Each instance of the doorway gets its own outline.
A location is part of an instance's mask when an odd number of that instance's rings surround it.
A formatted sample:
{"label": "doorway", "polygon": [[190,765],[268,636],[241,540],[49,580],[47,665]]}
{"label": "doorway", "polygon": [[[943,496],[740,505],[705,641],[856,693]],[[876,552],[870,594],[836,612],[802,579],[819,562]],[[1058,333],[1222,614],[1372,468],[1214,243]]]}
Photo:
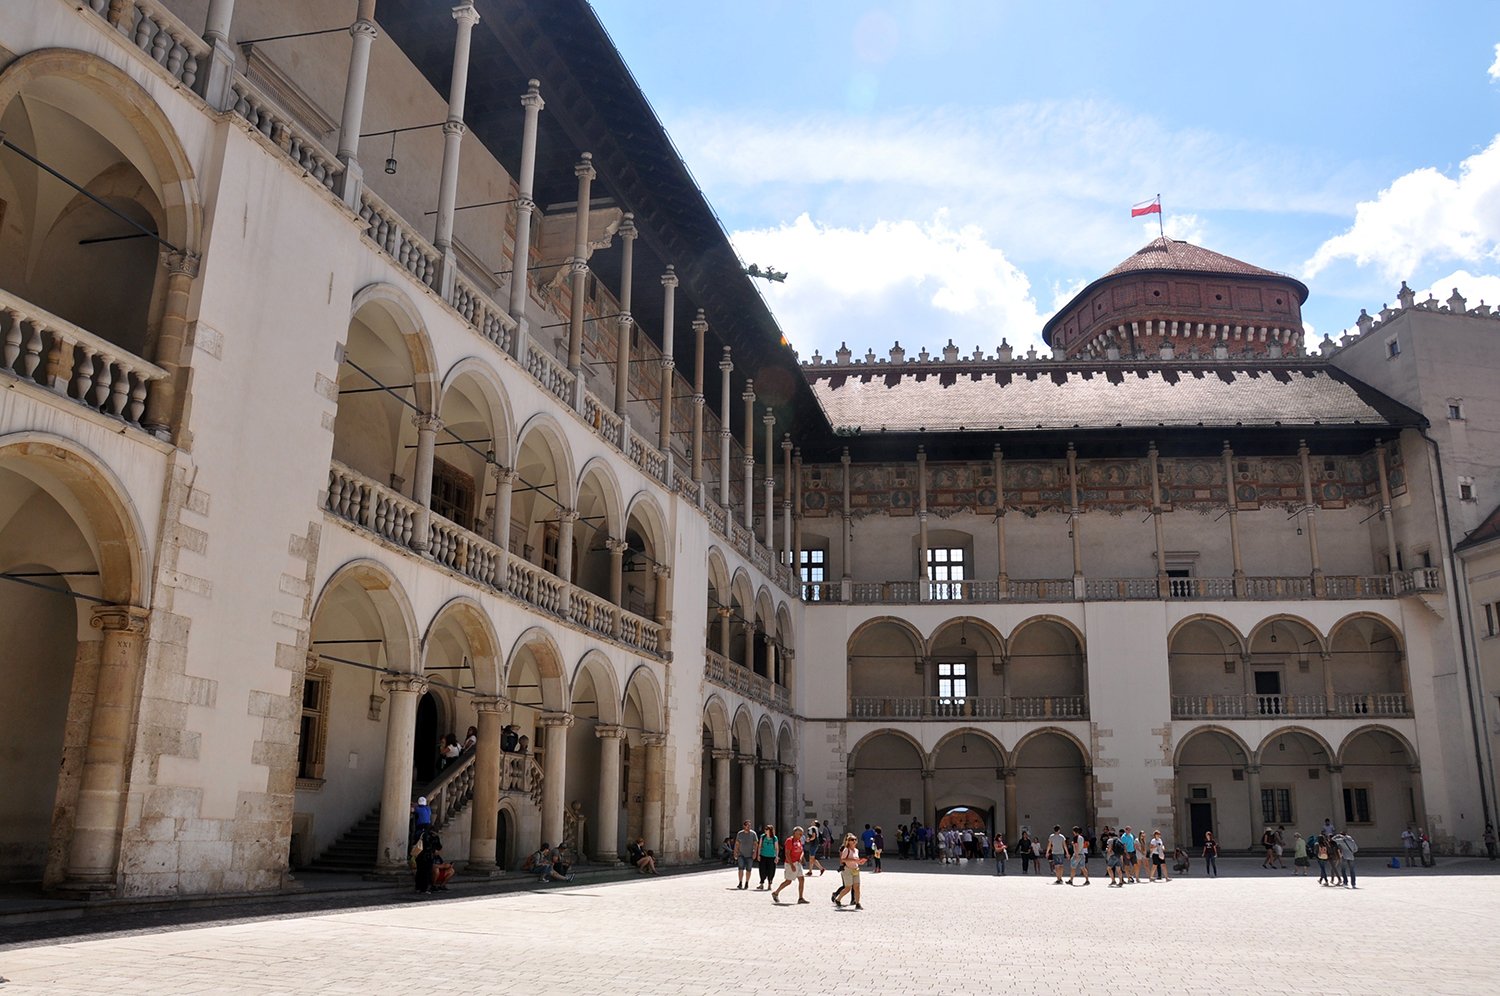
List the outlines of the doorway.
{"label": "doorway", "polygon": [[1204,843],[1206,834],[1213,831],[1214,824],[1213,817],[1213,803],[1208,801],[1192,801],[1189,805],[1190,837],[1194,849],[1201,849]]}
{"label": "doorway", "polygon": [[514,815],[508,810],[503,808],[498,811],[497,824],[497,842],[495,860],[498,867],[504,870],[511,870],[515,865],[515,856],[511,853],[514,845]]}
{"label": "doorway", "polygon": [[1280,670],[1254,670],[1253,675],[1254,691],[1256,696],[1258,713],[1262,715],[1279,715],[1282,711],[1282,676]]}
{"label": "doorway", "polygon": [[425,785],[435,777],[437,772],[439,727],[438,706],[433,694],[427,692],[419,699],[416,714],[413,753],[413,779],[415,783]]}

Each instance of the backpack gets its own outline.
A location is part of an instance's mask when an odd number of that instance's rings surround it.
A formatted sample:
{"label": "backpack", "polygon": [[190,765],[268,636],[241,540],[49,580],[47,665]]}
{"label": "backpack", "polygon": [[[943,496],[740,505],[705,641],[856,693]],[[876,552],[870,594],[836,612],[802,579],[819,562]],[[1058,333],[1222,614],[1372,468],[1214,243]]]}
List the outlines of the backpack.
{"label": "backpack", "polygon": [[1110,845],[1112,853],[1117,856],[1122,857],[1126,854],[1126,849],[1122,840],[1118,837],[1113,837]]}

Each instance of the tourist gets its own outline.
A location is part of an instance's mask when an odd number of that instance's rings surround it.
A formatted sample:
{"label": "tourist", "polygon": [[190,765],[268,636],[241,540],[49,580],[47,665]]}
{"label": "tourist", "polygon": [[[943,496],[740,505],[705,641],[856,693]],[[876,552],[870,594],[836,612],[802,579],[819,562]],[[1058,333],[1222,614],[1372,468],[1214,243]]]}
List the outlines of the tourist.
{"label": "tourist", "polygon": [[1275,837],[1274,849],[1276,857],[1276,867],[1286,870],[1286,866],[1284,862],[1284,854],[1287,843],[1285,835],[1285,829],[1284,825],[1278,825],[1274,835]]}
{"label": "tourist", "polygon": [[946,865],[948,862],[948,831],[940,829],[935,832],[935,847],[937,857],[940,863]]}
{"label": "tourist", "polygon": [[756,860],[759,838],[751,828],[751,821],[745,820],[740,831],[735,835],[733,852],[738,868],[737,889],[744,890],[749,888],[751,869]]}
{"label": "tourist", "polygon": [[818,822],[815,818],[806,830],[802,843],[804,857],[803,862],[806,867],[806,873],[810,876],[815,866],[821,872],[825,870],[818,860],[817,853],[823,834]]}
{"label": "tourist", "polygon": [[1170,876],[1166,868],[1166,850],[1161,831],[1158,829],[1153,831],[1148,847],[1151,866],[1151,871],[1148,881],[1170,881]]}
{"label": "tourist", "polygon": [[521,735],[517,742],[516,752],[522,755],[530,754],[530,740],[528,735]]}
{"label": "tourist", "polygon": [[1121,842],[1125,849],[1122,871],[1124,880],[1133,883],[1138,883],[1138,861],[1137,846],[1138,842],[1131,827],[1127,825],[1121,835]]}
{"label": "tourist", "polygon": [[776,836],[774,826],[766,824],[759,838],[759,884],[756,891],[769,890],[773,884],[776,864],[780,851],[780,839]]}
{"label": "tourist", "polygon": [[1331,818],[1325,817],[1322,828],[1322,834],[1327,838],[1331,840],[1335,832],[1334,826],[1331,820]]}
{"label": "tourist", "polygon": [[1327,843],[1330,864],[1329,885],[1347,885],[1346,871],[1343,867],[1342,857],[1335,838],[1337,834],[1327,836]]}
{"label": "tourist", "polygon": [[644,838],[638,838],[627,846],[627,854],[630,861],[640,873],[653,875],[657,874],[654,852],[646,849]]}
{"label": "tourist", "polygon": [[875,873],[879,873],[883,871],[882,859],[884,844],[883,832],[881,827],[877,826],[874,829],[874,835],[872,839],[873,869]]}
{"label": "tourist", "polygon": [[998,833],[993,838],[993,853],[997,875],[1007,875],[1008,848],[1002,834]]}
{"label": "tourist", "polygon": [[1308,874],[1309,862],[1307,847],[1307,843],[1300,832],[1295,832],[1293,845],[1294,853],[1294,876],[1304,876]]}
{"label": "tourist", "polygon": [[1260,842],[1264,852],[1262,868],[1273,868],[1277,859],[1275,833],[1270,826],[1266,826],[1263,831]]}
{"label": "tourist", "polygon": [[908,856],[909,844],[908,828],[906,824],[898,824],[897,834],[898,852],[898,857],[905,860]]}
{"label": "tourist", "polygon": [[1068,884],[1073,886],[1075,875],[1081,873],[1083,877],[1083,886],[1091,885],[1087,861],[1089,846],[1088,839],[1083,833],[1080,827],[1074,826],[1072,830],[1072,848],[1070,860]]}
{"label": "tourist", "polygon": [[1421,862],[1424,867],[1431,867],[1434,863],[1430,837],[1424,828],[1419,831],[1419,840],[1421,856]]}
{"label": "tourist", "polygon": [[529,869],[539,874],[539,884],[546,884],[551,881],[572,881],[573,876],[565,872],[567,865],[558,866],[559,856],[550,846],[547,842],[543,841],[539,849],[528,859]]}
{"label": "tourist", "polygon": [[1106,826],[1103,831],[1102,846],[1104,855],[1105,865],[1110,887],[1118,887],[1123,885],[1122,865],[1123,861],[1123,846],[1112,827]]}
{"label": "tourist", "polygon": [[859,868],[865,861],[860,855],[858,839],[851,833],[845,836],[840,854],[841,886],[832,893],[832,901],[836,907],[842,906],[841,899],[846,893],[851,897],[854,909],[862,911],[859,877]]}
{"label": "tourist", "polygon": [[1411,826],[1407,825],[1401,834],[1404,856],[1404,866],[1409,869],[1413,864],[1413,855],[1417,848],[1417,838]]}
{"label": "tourist", "polygon": [[805,874],[802,862],[804,854],[804,828],[795,826],[784,845],[784,881],[772,893],[773,903],[780,905],[779,895],[792,881],[796,880],[798,895],[797,904],[808,904],[804,896]]}
{"label": "tourist", "polygon": [[441,839],[431,827],[427,826],[422,829],[410,852],[415,868],[415,891],[422,894],[429,894],[433,891],[435,866],[441,861]]}
{"label": "tourist", "polygon": [[719,855],[721,864],[726,866],[734,863],[734,837],[728,836],[722,841]]}
{"label": "tourist", "polygon": [[1217,867],[1216,863],[1219,849],[1218,845],[1211,832],[1206,831],[1204,837],[1204,843],[1202,851],[1202,856],[1205,862],[1206,874],[1210,877],[1217,877]]}
{"label": "tourist", "polygon": [[928,827],[916,821],[915,843],[916,849],[916,859],[921,860],[927,860],[929,856],[930,831]]}
{"label": "tourist", "polygon": [[1319,886],[1332,885],[1329,866],[1329,853],[1330,849],[1328,836],[1319,832],[1312,840],[1311,844],[1312,852],[1319,864],[1320,870]]}
{"label": "tourist", "polygon": [[1172,871],[1185,877],[1188,873],[1190,868],[1190,856],[1187,850],[1180,845],[1174,846]]}
{"label": "tourist", "polygon": [[462,749],[455,734],[449,733],[443,739],[441,743],[441,769],[446,769],[452,762],[460,757]]}
{"label": "tourist", "polygon": [[466,735],[461,747],[463,753],[468,753],[474,751],[477,746],[477,738],[478,732],[477,727],[471,725],[467,730]]}
{"label": "tourist", "polygon": [[514,753],[518,751],[519,737],[519,732],[517,727],[513,724],[508,724],[503,727],[501,735],[501,751],[507,753]]}
{"label": "tourist", "polygon": [[419,796],[411,808],[413,826],[410,837],[411,842],[415,842],[424,830],[430,827],[432,823],[432,813],[426,796]]}
{"label": "tourist", "polygon": [[1483,835],[1483,839],[1488,859],[1492,861],[1497,859],[1497,838],[1493,823],[1487,822],[1485,828]]}
{"label": "tourist", "polygon": [[975,836],[972,828],[966,827],[962,832],[962,852],[965,859],[970,859],[975,857]]}
{"label": "tourist", "polygon": [[1358,845],[1353,837],[1346,832],[1335,835],[1334,840],[1343,869],[1341,878],[1347,878],[1347,884],[1350,889],[1357,889],[1356,880],[1355,855],[1358,849]]}
{"label": "tourist", "polygon": [[1028,830],[1023,829],[1017,844],[1018,854],[1020,858],[1024,875],[1029,875],[1035,847]]}
{"label": "tourist", "polygon": [[873,857],[875,836],[875,832],[871,824],[866,823],[863,831],[860,837],[860,842],[862,846],[865,857]]}
{"label": "tourist", "polygon": [[1060,825],[1054,825],[1053,831],[1049,837],[1046,848],[1046,857],[1055,877],[1055,884],[1064,884],[1062,878],[1063,869],[1067,863],[1067,854],[1068,844],[1067,839],[1062,833]]}

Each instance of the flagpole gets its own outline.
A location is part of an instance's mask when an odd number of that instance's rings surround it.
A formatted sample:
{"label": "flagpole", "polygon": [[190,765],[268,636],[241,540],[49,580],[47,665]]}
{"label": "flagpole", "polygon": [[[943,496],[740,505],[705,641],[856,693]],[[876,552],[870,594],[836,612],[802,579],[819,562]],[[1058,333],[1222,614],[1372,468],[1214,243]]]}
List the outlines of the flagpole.
{"label": "flagpole", "polygon": [[1158,208],[1159,234],[1164,240],[1164,225],[1163,210],[1161,204],[1161,196],[1159,192],[1157,198]]}

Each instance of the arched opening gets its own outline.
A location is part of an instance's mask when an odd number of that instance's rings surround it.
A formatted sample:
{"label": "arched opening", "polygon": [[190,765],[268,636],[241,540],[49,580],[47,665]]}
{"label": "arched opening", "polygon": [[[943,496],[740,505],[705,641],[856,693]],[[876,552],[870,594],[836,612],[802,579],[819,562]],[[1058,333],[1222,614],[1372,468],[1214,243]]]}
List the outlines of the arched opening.
{"label": "arched opening", "polygon": [[419,698],[417,706],[413,747],[413,781],[420,786],[432,781],[439,771],[443,737],[447,731],[443,729],[437,697],[431,691],[427,691]]}
{"label": "arched opening", "polygon": [[1396,848],[1402,844],[1402,831],[1409,827],[1416,831],[1422,829],[1421,783],[1416,760],[1405,740],[1392,731],[1376,728],[1366,728],[1355,733],[1345,742],[1340,753],[1342,768],[1338,804],[1332,817],[1338,827],[1354,835],[1362,847]]}
{"label": "arched opening", "polygon": [[731,617],[732,612],[727,568],[722,556],[715,550],[711,550],[708,559],[708,581],[706,599],[705,647],[727,659],[730,655]]}
{"label": "arched opening", "polygon": [[507,464],[511,454],[500,392],[486,376],[471,368],[453,375],[445,388],[438,409],[443,428],[436,441],[432,477],[431,500],[433,513],[461,527],[498,542],[504,535],[495,528],[494,517],[497,511],[496,476],[490,468]]}
{"label": "arched opening", "polygon": [[654,620],[659,618],[660,612],[658,582],[658,569],[667,566],[669,561],[661,517],[653,502],[644,497],[638,497],[631,505],[625,529],[626,544],[624,580],[624,608],[637,615]]}
{"label": "arched opening", "polygon": [[544,747],[538,735],[539,719],[543,713],[567,711],[567,694],[560,659],[552,641],[538,630],[532,630],[522,637],[514,649],[506,669],[507,678],[506,695],[513,704],[511,722],[525,741],[525,753],[540,754]]}
{"label": "arched opening", "polygon": [[1288,728],[1272,734],[1263,741],[1257,753],[1259,761],[1259,809],[1253,816],[1257,836],[1266,827],[1288,831],[1283,835],[1289,839],[1297,826],[1321,826],[1324,820],[1335,817],[1334,780],[1330,777],[1333,758],[1326,744],[1310,731]]}
{"label": "arched opening", "polygon": [[850,711],[851,717],[875,717],[880,716],[919,717],[923,715],[926,690],[924,686],[924,650],[921,636],[905,621],[882,619],[862,625],[851,637],[848,644]]}
{"label": "arched opening", "polygon": [[753,827],[759,827],[764,820],[757,820],[755,756],[756,750],[753,721],[747,708],[742,705],[735,715],[732,727],[732,744],[736,762],[731,766],[733,826],[738,829],[743,821],[750,821]]}
{"label": "arched opening", "polygon": [[550,573],[558,574],[562,512],[569,508],[572,497],[566,463],[557,437],[545,426],[535,426],[524,433],[519,444],[515,478],[512,489],[510,552]]}
{"label": "arched opening", "polygon": [[618,489],[612,477],[600,462],[586,468],[578,488],[577,509],[580,515],[574,528],[574,583],[601,598],[611,598],[612,570],[610,541],[619,536],[620,522]]}
{"label": "arched opening", "polygon": [[1333,697],[1332,705],[1335,714],[1342,716],[1392,716],[1409,714],[1405,657],[1400,640],[1387,622],[1371,616],[1359,616],[1341,622],[1330,635],[1329,682]]}
{"label": "arched opening", "polygon": [[722,752],[731,750],[732,742],[727,711],[722,699],[715,695],[705,705],[702,718],[701,770],[703,775],[700,781],[700,856],[706,859],[716,857],[723,839],[732,835],[737,828],[732,819],[733,805],[733,758],[724,756]]}
{"label": "arched opening", "polygon": [[1253,813],[1246,773],[1250,763],[1249,751],[1238,738],[1224,731],[1204,729],[1189,734],[1178,747],[1174,770],[1176,789],[1177,824],[1175,840],[1188,842],[1200,853],[1206,834],[1212,832],[1223,848],[1250,847],[1259,835],[1259,828],[1251,825],[1260,817]]}
{"label": "arched opening", "polygon": [[1004,714],[1003,670],[1004,650],[1000,636],[991,626],[977,619],[963,618],[944,623],[934,634],[930,641],[931,670],[927,681],[932,683],[925,693],[936,696],[933,713],[941,716],[999,718]]}
{"label": "arched opening", "polygon": [[729,657],[734,664],[748,668],[753,664],[753,651],[751,645],[754,633],[753,606],[753,594],[747,575],[742,570],[736,574],[731,587]]}
{"label": "arched opening", "polygon": [[757,595],[755,604],[753,656],[753,669],[756,674],[774,680],[775,663],[772,642],[775,626],[774,606],[767,588],[762,587]]}
{"label": "arched opening", "polygon": [[785,603],[777,606],[775,639],[777,667],[777,682],[784,687],[789,688],[793,687],[794,681],[793,673],[795,640],[790,613]]}
{"label": "arched opening", "polygon": [[1222,620],[1204,617],[1183,622],[1170,634],[1168,650],[1169,675],[1173,717],[1243,717],[1246,713],[1246,682],[1248,678],[1242,657],[1240,636]]}
{"label": "arched opening", "polygon": [[659,690],[649,671],[642,666],[632,674],[627,684],[624,698],[623,722],[628,732],[625,771],[626,817],[624,824],[626,840],[645,839],[648,849],[660,850],[665,784],[665,762],[663,751],[664,718]]}
{"label": "arched opening", "polygon": [[1003,677],[1010,715],[1019,719],[1050,718],[1081,718],[1087,715],[1086,689],[1087,679],[1083,648],[1076,630],[1055,619],[1033,619],[1021,624],[1010,638],[1009,654]]}
{"label": "arched opening", "polygon": [[1254,716],[1323,716],[1328,712],[1327,663],[1321,636],[1304,621],[1290,617],[1278,617],[1260,623],[1253,632],[1249,641],[1250,661],[1246,677],[1247,711]]}
{"label": "arched opening", "polygon": [[522,858],[518,853],[520,845],[516,815],[508,806],[502,806],[498,812],[497,827],[497,846],[496,865],[503,870],[514,870],[519,867]]}
{"label": "arched opening", "polygon": [[1033,838],[1045,838],[1052,825],[1088,827],[1092,825],[1092,808],[1087,789],[1088,762],[1080,745],[1070,737],[1051,731],[1043,731],[1023,739],[1015,751],[1017,830],[1029,829]]}
{"label": "arched opening", "polygon": [[892,731],[880,731],[861,740],[849,760],[849,808],[847,826],[857,832],[866,824],[893,828],[915,817],[928,825],[934,816],[928,810],[922,774],[925,764],[924,754],[910,738]]}
{"label": "arched opening", "polygon": [[966,729],[947,735],[933,751],[932,791],[936,812],[941,813],[963,810],[969,815],[953,818],[964,822],[957,829],[984,830],[987,834],[1004,825],[1004,757],[1001,747],[988,736],[975,730]]}
{"label": "arched opening", "polygon": [[[565,822],[564,845],[581,858],[615,854],[621,851],[618,828],[610,841],[600,837],[605,831],[604,806],[613,807],[613,825],[619,828],[619,797],[603,800],[600,790],[605,752],[600,735],[600,726],[615,726],[621,722],[620,697],[612,663],[601,651],[590,651],[578,665],[570,697],[570,709],[575,721],[568,734],[566,803],[569,815]],[[579,814],[585,819],[582,829],[575,825]]]}

